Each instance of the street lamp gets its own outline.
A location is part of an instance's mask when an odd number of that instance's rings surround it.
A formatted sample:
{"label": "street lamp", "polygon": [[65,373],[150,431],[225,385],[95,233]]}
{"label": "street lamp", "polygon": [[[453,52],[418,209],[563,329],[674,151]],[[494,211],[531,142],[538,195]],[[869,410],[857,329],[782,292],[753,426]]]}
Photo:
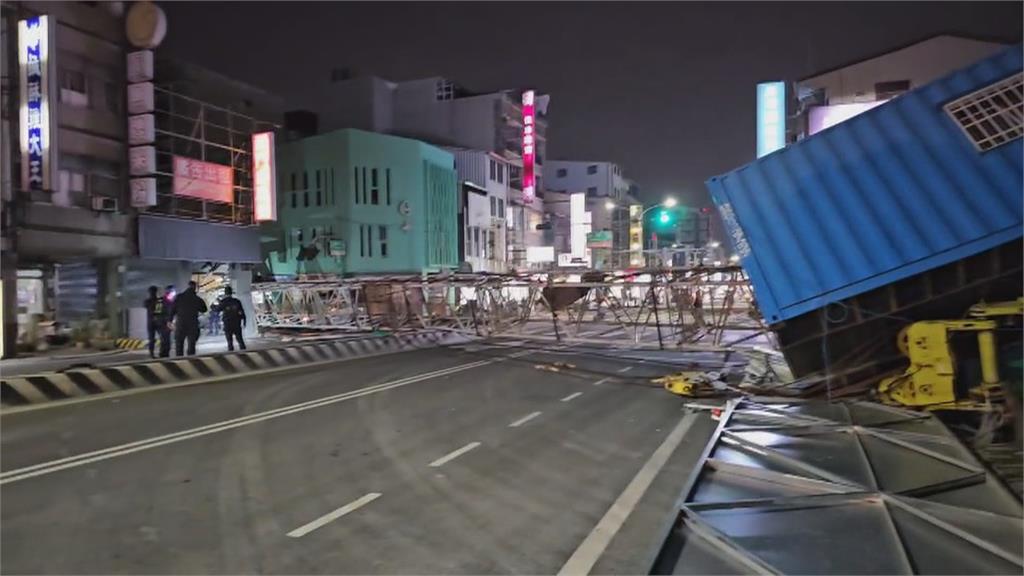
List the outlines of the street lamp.
{"label": "street lamp", "polygon": [[729,261],[734,264],[740,261],[740,257],[738,255],[734,254],[729,257]]}
{"label": "street lamp", "polygon": [[712,248],[718,248],[720,245],[721,244],[717,241],[713,241],[709,243],[709,247]]}
{"label": "street lamp", "polygon": [[613,211],[616,207],[616,206],[615,202],[609,200],[607,201],[606,201],[604,205],[605,209],[609,211]]}
{"label": "street lamp", "polygon": [[648,212],[653,209],[658,208],[673,208],[678,204],[677,200],[673,197],[669,196],[664,199],[661,203],[655,204],[647,208],[641,212],[641,219]]}

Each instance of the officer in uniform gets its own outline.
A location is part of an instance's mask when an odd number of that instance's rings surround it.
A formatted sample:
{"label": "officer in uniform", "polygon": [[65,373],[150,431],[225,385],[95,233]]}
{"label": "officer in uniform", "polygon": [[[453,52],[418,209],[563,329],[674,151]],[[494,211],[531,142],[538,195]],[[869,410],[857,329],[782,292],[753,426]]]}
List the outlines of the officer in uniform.
{"label": "officer in uniform", "polygon": [[185,341],[188,341],[187,355],[194,355],[196,351],[196,343],[200,332],[199,315],[207,311],[207,304],[196,293],[197,283],[190,281],[186,290],[176,296],[171,311],[171,319],[175,319],[175,342],[176,356],[183,356],[185,352]]}
{"label": "officer in uniform", "polygon": [[170,330],[168,326],[168,312],[165,297],[157,295],[158,289],[155,285],[148,288],[149,298],[145,300],[144,305],[147,311],[148,349],[151,358],[155,358],[156,337],[160,337],[160,357],[168,357],[170,352]]}
{"label": "officer in uniform", "polygon": [[243,339],[242,330],[246,323],[247,318],[244,309],[240,300],[233,297],[233,289],[229,286],[225,288],[225,296],[221,301],[219,305],[220,310],[229,351],[234,351],[234,345],[233,338],[236,339],[241,350],[245,350],[246,346]]}

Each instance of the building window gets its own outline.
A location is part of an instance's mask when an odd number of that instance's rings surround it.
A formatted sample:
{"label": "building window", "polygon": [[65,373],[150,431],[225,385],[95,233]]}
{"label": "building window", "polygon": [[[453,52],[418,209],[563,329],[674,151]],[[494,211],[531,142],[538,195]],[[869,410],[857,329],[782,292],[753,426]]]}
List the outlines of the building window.
{"label": "building window", "polygon": [[317,207],[322,205],[322,191],[318,188],[316,191],[316,203]]}
{"label": "building window", "polygon": [[373,240],[372,235],[373,225],[366,225],[366,235],[367,253],[367,257],[373,258]]}
{"label": "building window", "polygon": [[89,103],[86,78],[82,72],[73,70],[63,69],[60,74],[60,83],[61,101],[70,105],[78,107],[88,107]]}
{"label": "building window", "polygon": [[588,187],[588,188],[586,193],[588,197],[596,197],[597,195],[597,188],[595,187]]}
{"label": "building window", "polygon": [[558,178],[563,178],[567,176],[567,169],[563,168],[557,169],[556,176]]}
{"label": "building window", "polygon": [[881,100],[892,98],[910,90],[910,80],[901,80],[899,81],[892,81],[875,83],[875,89],[876,99]]}
{"label": "building window", "polygon": [[480,256],[480,227],[473,227],[473,256]]}
{"label": "building window", "polygon": [[318,168],[318,170],[316,170],[315,176],[316,188],[320,189],[321,185],[321,172]]}
{"label": "building window", "polygon": [[491,159],[489,162],[490,178],[493,182],[497,178],[496,173],[496,164],[495,160]]}
{"label": "building window", "polygon": [[378,169],[374,167],[371,171],[371,194],[370,203],[378,206],[379,202]]}
{"label": "building window", "polygon": [[297,175],[294,171],[291,174],[291,190],[297,190]]}
{"label": "building window", "polygon": [[387,227],[381,224],[378,228],[378,237],[380,252],[381,257],[387,257],[388,253],[387,244]]}
{"label": "building window", "polygon": [[354,166],[354,183],[353,192],[355,204],[360,204],[359,191],[359,168]]}
{"label": "building window", "polygon": [[490,202],[490,213],[491,217],[497,217],[497,197],[491,196],[489,200]]}
{"label": "building window", "polygon": [[450,81],[443,79],[439,79],[436,84],[436,99],[440,101],[445,100],[452,100],[454,95],[454,84]]}
{"label": "building window", "polygon": [[503,199],[498,199],[498,217],[504,219],[505,217],[505,203]]}
{"label": "building window", "polygon": [[391,204],[391,187],[390,168],[385,169],[385,184],[386,204],[390,206]]}
{"label": "building window", "polygon": [[361,167],[362,177],[362,191],[361,189],[362,196],[361,203],[366,204],[368,199],[367,196],[367,176],[366,167]]}
{"label": "building window", "polygon": [[336,201],[335,192],[336,187],[335,176],[334,168],[332,166],[330,173],[330,199],[331,205],[335,205]]}
{"label": "building window", "polygon": [[592,164],[587,167],[587,173],[588,175],[592,175],[597,174],[598,170],[598,166],[596,164]]}
{"label": "building window", "polygon": [[297,194],[296,192],[292,192],[291,197],[291,208],[297,208]]}
{"label": "building window", "polygon": [[1019,73],[996,83],[958,99],[945,105],[945,109],[973,144],[977,150],[984,152],[1021,137],[1024,132],[1024,118],[1019,111],[1024,100],[1024,75]]}
{"label": "building window", "polygon": [[105,102],[107,110],[112,113],[119,114],[121,109],[120,105],[121,95],[121,91],[118,86],[109,82],[104,83],[105,95]]}
{"label": "building window", "polygon": [[499,163],[497,166],[497,179],[498,183],[504,183],[504,173],[505,169],[504,165]]}
{"label": "building window", "polygon": [[359,230],[359,240],[360,258],[365,257],[364,231],[365,227],[364,225],[360,225]]}
{"label": "building window", "polygon": [[309,207],[310,203],[309,191],[307,190],[305,191],[304,192],[304,207]]}
{"label": "building window", "polygon": [[308,190],[309,188],[309,184],[308,171],[304,170],[303,175],[303,190]]}

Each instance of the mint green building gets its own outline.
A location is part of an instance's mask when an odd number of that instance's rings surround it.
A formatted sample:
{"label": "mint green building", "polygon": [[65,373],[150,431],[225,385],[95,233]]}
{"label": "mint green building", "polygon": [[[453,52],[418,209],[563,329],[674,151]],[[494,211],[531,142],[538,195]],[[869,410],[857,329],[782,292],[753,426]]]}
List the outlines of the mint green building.
{"label": "mint green building", "polygon": [[278,221],[261,225],[261,247],[265,265],[276,278],[315,274],[346,275],[434,272],[458,267],[457,189],[453,155],[441,149],[415,140],[352,129],[344,129],[280,145],[276,152]]}

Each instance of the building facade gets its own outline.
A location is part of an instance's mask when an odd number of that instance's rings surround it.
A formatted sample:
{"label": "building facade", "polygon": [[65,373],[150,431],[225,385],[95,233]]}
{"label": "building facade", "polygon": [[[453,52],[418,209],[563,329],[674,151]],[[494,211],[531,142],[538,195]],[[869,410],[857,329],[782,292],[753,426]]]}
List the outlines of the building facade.
{"label": "building facade", "polygon": [[478,150],[447,148],[454,156],[460,194],[459,212],[460,216],[459,255],[473,272],[505,273],[508,269],[508,256],[507,237],[509,212],[508,203],[512,165],[508,160],[494,153]]}
{"label": "building facade", "polygon": [[624,268],[630,266],[629,211],[631,206],[639,204],[639,200],[630,192],[636,186],[624,176],[620,165],[610,162],[550,160],[544,166],[546,186],[549,191],[567,194],[584,193],[587,198],[587,210],[591,215],[591,246],[597,250],[593,263],[604,268]]}
{"label": "building facade", "polygon": [[969,65],[1006,48],[1005,44],[952,35],[938,35],[871,57],[815,74],[794,83],[797,104],[796,113],[790,120],[790,142],[801,139],[859,114],[917,87],[927,84],[951,72]]}
{"label": "building facade", "polygon": [[320,275],[350,275],[392,273],[421,273],[455,269],[458,265],[458,198],[454,155],[444,150],[415,140],[353,129],[341,129],[277,146],[278,221],[261,225],[261,241],[264,266],[276,279]]}
{"label": "building facade", "polygon": [[[4,355],[12,355],[18,336],[37,320],[75,322],[116,315],[120,304],[116,285],[120,260],[134,252],[132,217],[125,207],[126,137],[124,102],[124,53],[122,16],[116,6],[75,2],[4,2],[2,11],[3,143],[3,244],[2,248]],[[42,171],[37,171],[40,155],[45,157]]]}
{"label": "building facade", "polygon": [[535,227],[543,218],[544,166],[547,150],[547,111],[550,97],[541,94],[535,98],[532,134],[536,198],[523,193],[523,152],[524,124],[523,91],[505,90],[481,93],[471,92],[445,78],[433,77],[402,82],[393,82],[374,77],[353,77],[345,71],[334,71],[330,86],[321,94],[315,106],[321,113],[321,125],[327,130],[350,127],[411,138],[437,145],[482,151],[493,155],[508,166],[506,209],[507,232],[505,236],[507,268],[527,268],[526,247],[540,242],[541,234]]}
{"label": "building facade", "polygon": [[[285,109],[282,100],[264,91],[204,69],[164,57],[159,51],[141,50],[127,42],[134,9],[148,10],[154,30],[162,30],[150,45],[158,44],[167,25],[160,9],[148,3],[24,2],[3,2],[3,248],[4,354],[14,351],[15,339],[38,320],[67,325],[100,323],[108,336],[145,336],[145,312],[141,305],[149,285],[181,287],[192,278],[212,292],[230,281],[241,296],[249,293],[250,267],[260,262],[258,237],[252,216],[251,134],[275,130]],[[208,167],[225,176],[224,198],[202,198],[181,185],[180,158],[193,168]],[[147,51],[149,98],[132,97],[129,85],[130,56]],[[153,185],[153,197],[134,198],[132,185],[138,168],[134,154],[141,144],[149,150],[143,169]],[[132,117],[149,116],[151,130],[132,131]],[[44,171],[37,171],[39,151],[44,157]],[[38,122],[42,109],[49,111],[45,122]]]}

